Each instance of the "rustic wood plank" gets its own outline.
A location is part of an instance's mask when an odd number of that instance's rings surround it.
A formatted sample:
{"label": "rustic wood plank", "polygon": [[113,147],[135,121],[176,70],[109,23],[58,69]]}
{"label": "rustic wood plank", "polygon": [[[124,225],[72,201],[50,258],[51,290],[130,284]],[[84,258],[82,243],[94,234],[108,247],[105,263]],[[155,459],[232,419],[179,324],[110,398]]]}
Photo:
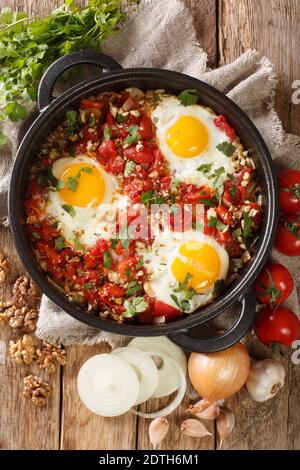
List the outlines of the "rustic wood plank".
{"label": "rustic wood plank", "polygon": [[184,0],[194,19],[195,28],[197,32],[197,38],[201,47],[208,55],[208,65],[211,67],[216,67],[218,58],[217,45],[218,38],[217,29],[217,0]]}
{"label": "rustic wood plank", "polygon": [[[48,379],[54,390],[53,396],[45,408],[37,408],[28,400],[21,396],[23,388],[23,379],[32,372],[47,379],[36,366],[18,366],[12,362],[8,350],[9,339],[17,340],[21,334],[7,326],[0,328],[0,346],[1,350],[0,369],[0,449],[59,449],[60,405],[60,377],[59,370]],[[16,278],[24,272],[7,229],[0,227],[0,249],[9,256],[11,264],[11,274],[6,284],[1,286],[0,297],[10,298],[12,284]]]}
{"label": "rustic wood plank", "polygon": [[77,390],[77,377],[80,367],[87,359],[96,354],[107,352],[111,349],[104,343],[100,345],[88,346],[73,346],[68,348],[68,362],[64,370],[63,401],[63,413],[61,441],[61,449],[100,449],[105,450],[122,449],[135,449],[136,439],[136,418],[133,414],[129,413],[117,418],[104,418],[91,413],[79,400]]}
{"label": "rustic wood plank", "polygon": [[[222,64],[232,61],[249,48],[255,48],[272,60],[275,65],[278,76],[278,88],[276,104],[276,108],[286,130],[300,134],[300,106],[296,106],[291,103],[292,82],[300,77],[300,65],[299,56],[293,53],[300,40],[299,22],[300,18],[299,2],[295,0],[261,0],[254,2],[250,0],[241,0],[237,2],[233,0],[219,0],[219,8],[220,32],[219,36],[220,60]],[[297,410],[300,394],[300,373],[299,366],[292,366],[289,350],[280,359],[288,372],[285,387],[275,399],[263,404],[256,404],[248,398],[245,391],[228,400],[228,406],[233,409],[237,420],[237,427],[231,438],[224,444],[224,448],[245,449],[300,449],[300,443],[299,436],[300,422],[299,414]],[[257,341],[251,341],[250,350],[252,355],[257,358],[267,357],[269,353],[268,349],[258,345]]]}

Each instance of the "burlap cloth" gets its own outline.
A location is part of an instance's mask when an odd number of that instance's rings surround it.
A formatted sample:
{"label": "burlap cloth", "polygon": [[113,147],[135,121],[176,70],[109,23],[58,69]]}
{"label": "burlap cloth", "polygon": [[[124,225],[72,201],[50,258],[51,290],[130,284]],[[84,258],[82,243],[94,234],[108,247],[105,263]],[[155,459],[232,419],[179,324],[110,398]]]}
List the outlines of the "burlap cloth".
{"label": "burlap cloth", "polygon": [[[192,17],[181,0],[143,0],[138,7],[129,7],[129,15],[120,32],[108,39],[101,50],[115,59],[125,67],[154,67],[170,69],[196,77],[212,85],[224,93],[241,107],[253,121],[265,139],[272,156],[278,166],[300,167],[300,137],[285,133],[273,106],[277,80],[272,63],[254,50],[249,50],[232,63],[215,70],[206,69],[207,56],[197,42]],[[121,344],[125,341],[125,337],[111,334],[87,326],[70,317],[43,295],[37,327],[37,336],[52,341],[61,340],[64,344],[81,343],[95,343],[106,341],[113,346]],[[0,219],[4,224],[7,220],[7,194],[11,169],[18,144],[22,135],[21,126],[4,121],[0,128],[9,138],[7,144],[0,149]],[[273,250],[272,258],[284,264],[293,273],[296,283],[299,279],[300,257],[286,257]],[[299,306],[295,288],[293,293],[286,304],[299,315]]]}

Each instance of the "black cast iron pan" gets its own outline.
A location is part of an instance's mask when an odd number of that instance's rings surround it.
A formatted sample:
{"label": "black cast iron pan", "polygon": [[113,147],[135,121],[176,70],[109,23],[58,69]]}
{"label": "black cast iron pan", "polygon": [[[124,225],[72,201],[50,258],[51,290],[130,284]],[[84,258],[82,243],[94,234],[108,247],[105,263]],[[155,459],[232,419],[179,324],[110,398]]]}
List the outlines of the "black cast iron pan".
{"label": "black cast iron pan", "polygon": [[[9,195],[9,210],[10,222],[17,250],[26,269],[44,293],[69,314],[81,321],[94,327],[115,333],[133,336],[148,336],[167,335],[175,343],[190,351],[211,352],[226,348],[240,340],[251,326],[255,315],[255,297],[251,289],[252,284],[267,260],[273,243],[279,211],[277,197],[276,180],[270,155],[264,141],[256,128],[242,110],[223,94],[214,88],[201,81],[183,74],[167,70],[148,68],[140,68],[124,69],[112,59],[100,53],[88,52],[75,52],[59,59],[48,68],[41,81],[38,96],[39,115],[27,132],[18,150],[11,179]],[[78,306],[70,302],[48,281],[32,253],[25,226],[24,201],[30,167],[45,138],[62,120],[68,110],[78,106],[82,98],[110,90],[118,91],[131,86],[146,89],[165,89],[176,94],[185,89],[196,89],[200,103],[211,108],[218,114],[224,114],[229,123],[237,132],[245,148],[250,150],[257,167],[263,194],[263,219],[260,236],[253,258],[241,272],[239,278],[216,300],[192,314],[181,318],[171,323],[160,325],[136,325],[119,323],[94,316]],[[82,82],[57,98],[52,97],[53,87],[58,76],[73,65],[90,64],[101,66],[102,72],[101,76]],[[232,327],[221,335],[208,338],[195,338],[190,334],[190,330],[215,318],[236,302],[240,303],[240,312],[238,318]]]}

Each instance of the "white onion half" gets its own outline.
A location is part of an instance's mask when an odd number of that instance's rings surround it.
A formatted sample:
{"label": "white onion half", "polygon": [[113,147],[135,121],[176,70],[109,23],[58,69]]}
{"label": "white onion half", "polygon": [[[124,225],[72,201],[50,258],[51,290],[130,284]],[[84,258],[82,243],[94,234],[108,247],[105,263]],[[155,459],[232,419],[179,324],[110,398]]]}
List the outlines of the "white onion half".
{"label": "white onion half", "polygon": [[83,364],[79,372],[77,380],[78,393],[81,400],[88,409],[93,412],[102,416],[109,417],[122,415],[131,409],[136,404],[140,390],[139,380],[133,368],[127,361],[115,354],[100,354],[92,357]]}
{"label": "white onion half", "polygon": [[[173,362],[174,368],[177,372],[180,379],[180,384],[178,392],[176,396],[172,402],[164,408],[160,410],[153,412],[143,412],[135,410],[132,410],[133,413],[139,416],[146,418],[153,419],[167,416],[173,412],[181,403],[184,397],[186,390],[186,379],[185,375],[182,371],[180,366],[174,361],[163,353],[160,353],[159,356],[165,361],[169,361]],[[156,353],[148,351],[152,355]]]}
{"label": "white onion half", "polygon": [[156,365],[147,352],[144,352],[137,349],[128,347],[129,348],[124,347],[118,348],[112,351],[112,353],[117,355],[123,359],[131,365],[136,373],[139,381],[140,386],[140,390],[138,398],[135,404],[135,406],[146,401],[150,398],[158,387],[159,379],[159,374]]}
{"label": "white onion half", "polygon": [[151,353],[152,356],[158,356],[162,358],[163,362],[160,368],[158,369],[159,379],[158,387],[154,392],[152,396],[154,398],[159,398],[170,395],[180,387],[182,382],[178,369],[179,368],[185,376],[186,375],[187,365],[186,357],[182,349],[177,346],[164,336],[160,337],[136,337],[128,343],[129,348],[134,348]]}

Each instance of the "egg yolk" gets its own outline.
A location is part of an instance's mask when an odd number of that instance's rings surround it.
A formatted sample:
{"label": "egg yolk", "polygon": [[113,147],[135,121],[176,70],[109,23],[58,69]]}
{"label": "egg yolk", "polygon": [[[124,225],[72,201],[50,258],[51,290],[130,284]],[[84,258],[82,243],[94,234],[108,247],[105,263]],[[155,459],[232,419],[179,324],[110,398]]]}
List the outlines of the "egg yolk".
{"label": "egg yolk", "polygon": [[169,128],[166,135],[166,140],[169,147],[177,156],[185,158],[191,158],[196,156],[203,152],[207,148],[209,137],[207,129],[203,123],[194,117],[186,115],[179,118],[172,127]]}
{"label": "egg yolk", "polygon": [[70,205],[85,207],[90,204],[94,206],[100,203],[103,199],[105,192],[105,181],[103,176],[94,165],[82,162],[83,163],[77,163],[66,168],[59,179],[64,184],[60,191],[60,195],[65,202]]}
{"label": "egg yolk", "polygon": [[221,261],[217,252],[212,246],[206,243],[198,242],[187,242],[180,247],[179,252],[184,258],[176,257],[171,265],[171,269],[176,280],[181,283],[185,280],[188,273],[192,276],[189,281],[187,287],[192,288],[199,293],[202,293],[213,287],[215,282],[220,278]]}

